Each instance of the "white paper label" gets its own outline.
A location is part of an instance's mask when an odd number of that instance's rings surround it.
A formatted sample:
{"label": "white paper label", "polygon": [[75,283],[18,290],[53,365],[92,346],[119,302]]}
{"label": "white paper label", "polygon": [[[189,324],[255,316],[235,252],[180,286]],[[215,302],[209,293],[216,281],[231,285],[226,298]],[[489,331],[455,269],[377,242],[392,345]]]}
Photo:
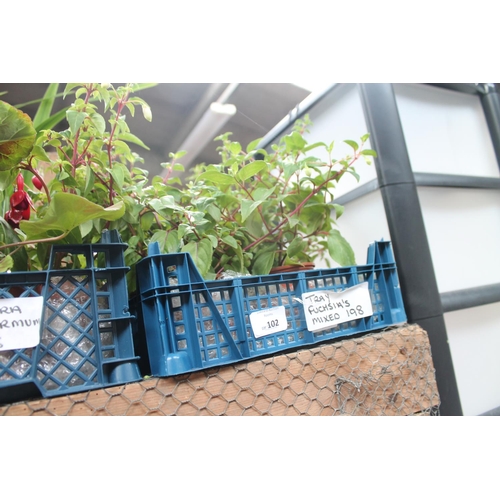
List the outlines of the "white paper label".
{"label": "white paper label", "polygon": [[271,334],[286,330],[287,326],[286,312],[284,305],[272,308],[256,311],[250,314],[250,321],[253,331],[255,337],[258,338]]}
{"label": "white paper label", "polygon": [[24,298],[0,299],[0,351],[33,347],[40,343],[40,331],[42,319],[44,297],[28,297]]}
{"label": "white paper label", "polygon": [[308,331],[309,330],[313,332],[327,329],[338,324],[371,316],[373,312],[368,283],[364,282],[341,292],[327,291],[315,291],[302,294],[302,298]]}

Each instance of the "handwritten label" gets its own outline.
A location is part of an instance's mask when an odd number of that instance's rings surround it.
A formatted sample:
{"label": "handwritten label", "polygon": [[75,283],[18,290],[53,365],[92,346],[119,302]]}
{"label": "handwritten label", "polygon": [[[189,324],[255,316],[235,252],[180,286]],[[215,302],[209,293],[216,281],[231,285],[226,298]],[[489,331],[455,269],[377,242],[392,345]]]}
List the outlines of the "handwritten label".
{"label": "handwritten label", "polygon": [[43,307],[43,297],[28,297],[24,298],[0,299],[0,351],[33,347],[40,343],[40,331],[42,319]]}
{"label": "handwritten label", "polygon": [[308,329],[313,332],[328,329],[338,324],[371,316],[373,311],[367,282],[355,286],[341,292],[325,291],[318,291],[302,294],[302,300]]}
{"label": "handwritten label", "polygon": [[255,337],[258,338],[274,333],[286,330],[287,326],[286,312],[284,305],[272,308],[256,311],[250,314],[250,321],[253,331]]}

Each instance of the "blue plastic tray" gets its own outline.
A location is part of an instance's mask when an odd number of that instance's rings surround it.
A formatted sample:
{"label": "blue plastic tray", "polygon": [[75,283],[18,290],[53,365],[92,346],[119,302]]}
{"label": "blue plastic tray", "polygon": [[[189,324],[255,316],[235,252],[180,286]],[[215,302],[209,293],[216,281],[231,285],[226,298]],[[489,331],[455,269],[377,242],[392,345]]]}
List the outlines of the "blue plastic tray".
{"label": "blue plastic tray", "polygon": [[0,273],[0,298],[44,296],[44,311],[41,326],[41,341],[38,346],[31,348],[0,351],[0,404],[9,403],[33,397],[52,397],[140,380],[141,376],[134,350],[126,277],[128,267],[124,266],[123,250],[127,247],[121,241],[117,231],[104,232],[101,243],[89,245],[53,245],[48,271]]}
{"label": "blue plastic tray", "polygon": [[[204,281],[188,253],[160,254],[156,243],[149,246],[149,255],[137,264],[137,281],[139,294],[136,305],[138,345],[144,346],[143,358],[149,357],[150,374],[154,376],[170,376],[232,363],[263,356],[294,348],[299,348],[332,339],[380,329],[405,322],[406,318],[391,243],[382,241],[369,246],[366,265],[212,281]],[[313,332],[307,329],[303,305],[297,301],[307,291],[342,291],[367,281],[374,315],[339,324],[326,330]],[[256,338],[252,329],[250,313],[284,305],[287,323],[286,330]]]}

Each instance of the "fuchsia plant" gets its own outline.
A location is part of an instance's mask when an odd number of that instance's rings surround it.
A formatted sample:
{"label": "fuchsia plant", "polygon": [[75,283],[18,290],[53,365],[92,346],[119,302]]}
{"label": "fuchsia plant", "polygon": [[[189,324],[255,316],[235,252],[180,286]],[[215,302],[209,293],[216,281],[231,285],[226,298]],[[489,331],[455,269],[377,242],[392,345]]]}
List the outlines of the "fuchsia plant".
{"label": "fuchsia plant", "polygon": [[[0,101],[0,202],[3,196],[3,219],[0,218],[0,271],[38,270],[46,267],[50,246],[54,241],[76,244],[98,242],[104,229],[118,229],[124,241],[129,243],[131,236],[139,234],[141,239],[139,213],[146,208],[137,197],[137,191],[147,180],[147,171],[135,168],[135,163],[143,160],[130,150],[129,143],[148,148],[142,141],[131,133],[126,122],[126,113],[133,114],[136,106],[140,106],[146,119],[151,120],[150,107],[133,93],[148,85],[128,85],[116,88],[108,84],[67,84],[63,97],[74,95],[74,100],[64,112],[69,128],[61,132],[51,129],[54,123],[47,114],[42,121],[38,115],[34,119],[5,102]],[[132,264],[147,252],[146,246],[133,244],[127,260]],[[54,97],[57,85],[50,84],[50,99]],[[70,264],[78,268],[78,261]]]}
{"label": "fuchsia plant", "polygon": [[245,146],[231,139],[229,132],[218,137],[221,161],[216,164],[196,166],[192,182],[182,191],[181,203],[186,219],[178,229],[165,230],[161,242],[167,252],[171,242],[180,233],[189,237],[188,248],[203,275],[217,278],[230,272],[240,274],[267,275],[273,268],[319,261],[331,267],[333,262],[343,266],[355,265],[355,257],[351,246],[341,234],[337,222],[345,209],[335,201],[336,188],[346,174],[359,178],[355,168],[360,160],[369,163],[377,153],[365,146],[370,135],[364,134],[359,141],[345,140],[348,153],[336,158],[334,142],[308,142],[307,135],[312,124],[309,116],[294,122],[290,132],[266,149],[259,148],[259,138]]}
{"label": "fuchsia plant", "polygon": [[[314,261],[318,258],[329,259],[341,265],[355,265],[353,251],[336,226],[344,208],[335,203],[335,187],[346,173],[358,178],[354,164],[363,158],[367,163],[377,153],[364,147],[369,135],[364,135],[359,142],[345,140],[351,152],[343,157],[334,159],[334,142],[308,144],[306,136],[310,123],[307,117],[296,122],[291,132],[265,150],[259,148],[259,138],[245,146],[231,140],[229,132],[219,137],[220,164],[195,166],[189,182],[182,184],[175,172],[184,170],[181,161],[185,152],[171,153],[169,162],[162,163],[167,173],[148,179],[148,171],[137,166],[143,161],[131,146],[147,147],[128,127],[126,117],[140,107],[146,120],[151,120],[151,110],[144,101],[134,94],[145,85],[130,84],[116,88],[109,84],[67,84],[63,96],[74,95],[73,103],[63,112],[69,127],[61,132],[55,131],[49,116],[34,120],[7,103],[0,101],[0,200],[3,204],[4,219],[0,218],[0,271],[20,271],[45,269],[52,242],[75,244],[98,242],[106,229],[116,229],[127,246],[125,262],[131,269],[127,276],[130,293],[135,290],[135,264],[147,255],[148,243],[157,242],[164,253],[189,252],[205,279],[223,277],[227,272],[242,274],[267,274],[273,266]],[[77,268],[83,263],[70,259],[66,265]],[[51,85],[52,98],[56,88]]]}

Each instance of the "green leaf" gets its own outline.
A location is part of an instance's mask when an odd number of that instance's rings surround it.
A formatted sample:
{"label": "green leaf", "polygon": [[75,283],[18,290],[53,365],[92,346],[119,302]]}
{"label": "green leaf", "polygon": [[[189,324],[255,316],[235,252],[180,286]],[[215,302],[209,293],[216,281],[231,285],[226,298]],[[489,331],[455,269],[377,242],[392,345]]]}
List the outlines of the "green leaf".
{"label": "green leaf", "polygon": [[350,146],[356,151],[359,149],[359,145],[354,141],[350,140],[345,140],[344,142]]}
{"label": "green leaf", "polygon": [[70,107],[65,107],[48,118],[44,121],[39,124],[36,130],[38,131],[45,130],[49,130],[54,128],[58,124],[66,118],[66,113]]}
{"label": "green leaf", "polygon": [[338,230],[334,229],[329,232],[327,240],[329,253],[333,260],[342,266],[351,266],[356,265],[354,252],[350,245],[340,233]]}
{"label": "green leaf", "polygon": [[241,152],[242,148],[240,143],[236,142],[231,142],[227,147],[230,152],[234,155],[238,155]]}
{"label": "green leaf", "polygon": [[36,137],[36,131],[32,124],[30,117],[26,114],[12,106],[0,100],[0,171],[5,171],[17,166],[20,162],[28,156],[34,145]]}
{"label": "green leaf", "polygon": [[349,170],[348,172],[355,177],[358,182],[360,181],[360,177],[355,170]]}
{"label": "green leaf", "polygon": [[51,160],[45,151],[41,146],[35,145],[32,150],[31,154],[36,158],[43,161],[50,163],[51,163]]}
{"label": "green leaf", "polygon": [[111,221],[119,219],[124,215],[125,209],[124,203],[120,202],[108,208],[104,208],[80,196],[69,193],[58,192],[54,195],[43,219],[28,221],[21,221],[20,228],[30,239],[36,239],[48,237],[50,232],[65,233],[70,231],[89,220],[98,219],[103,219]]}
{"label": "green leaf", "polygon": [[239,248],[237,247],[239,246],[237,240],[232,236],[228,235],[224,237],[223,236],[222,241],[223,241],[231,247],[235,249]]}
{"label": "green leaf", "polygon": [[361,151],[361,154],[367,156],[377,157],[377,155],[376,151],[370,149],[366,149]]}
{"label": "green leaf", "polygon": [[129,101],[130,102],[125,103],[126,107],[128,108],[130,112],[132,117],[134,117],[135,113],[135,108],[133,104]]}
{"label": "green leaf", "polygon": [[129,238],[127,242],[128,246],[128,251],[133,251],[137,250],[141,241],[141,240],[140,236],[136,235],[134,235]]}
{"label": "green leaf", "polygon": [[231,260],[233,264],[231,267],[232,269],[237,271],[241,273],[247,274],[247,270],[245,268],[245,261],[242,248],[238,245],[234,250],[235,250],[236,259],[231,259]]}
{"label": "green leaf", "polygon": [[64,99],[68,93],[74,88],[78,86],[82,86],[84,84],[80,83],[67,83],[64,90],[63,95]]}
{"label": "green leaf", "polygon": [[244,181],[248,179],[264,169],[267,169],[267,163],[262,160],[256,160],[256,161],[249,163],[239,170],[236,176],[239,180]]}
{"label": "green leaf", "polygon": [[252,235],[256,238],[262,237],[264,234],[265,225],[264,227],[262,220],[257,212],[253,212],[244,222],[244,226],[248,232],[248,233]]}
{"label": "green leaf", "polygon": [[105,132],[106,126],[106,122],[103,116],[97,113],[93,113],[95,114],[90,115],[90,118],[97,131],[99,135],[103,135]]}
{"label": "green leaf", "polygon": [[211,242],[208,238],[204,238],[199,241],[192,241],[187,244],[182,248],[181,252],[188,252],[191,256],[201,275],[205,277],[209,270],[211,265],[212,260],[213,250]]}
{"label": "green leaf", "polygon": [[54,102],[56,98],[59,86],[59,83],[50,83],[47,88],[33,120],[33,125],[36,130],[40,130],[39,126],[49,118],[51,114]]}
{"label": "green leaf", "polygon": [[[23,271],[27,269],[27,265],[28,259],[25,247],[13,247],[11,257],[12,261],[7,260],[4,265],[11,265],[10,270],[19,271]],[[19,236],[5,220],[0,216],[0,241],[4,244],[19,242],[20,240]]]}
{"label": "green leaf", "polygon": [[77,89],[75,93],[75,98],[77,99],[81,96],[85,94],[87,94],[87,89],[83,87],[78,89]]}
{"label": "green leaf", "polygon": [[149,230],[154,223],[155,222],[155,218],[153,213],[151,212],[147,212],[142,215],[140,219],[140,223],[141,229],[145,231]]}
{"label": "green leaf", "polygon": [[254,200],[263,201],[267,200],[271,194],[273,194],[275,190],[275,187],[273,187],[268,189],[262,188],[257,188],[252,194]]}
{"label": "green leaf", "polygon": [[297,236],[292,241],[288,247],[286,252],[288,257],[292,258],[297,255],[304,251],[307,247],[307,242],[302,239],[301,237]]}
{"label": "green leaf", "polygon": [[130,85],[132,92],[138,92],[138,91],[150,88],[152,88],[158,85],[158,83],[134,83]]}
{"label": "green leaf", "polygon": [[86,197],[94,187],[95,179],[95,175],[92,169],[87,164],[86,170],[86,174],[84,191],[83,196]]}
{"label": "green leaf", "polygon": [[50,252],[51,246],[49,245],[40,244],[36,246],[36,253],[38,260],[43,268],[48,264],[50,257]]}
{"label": "green leaf", "polygon": [[295,162],[293,163],[289,163],[285,164],[283,168],[285,179],[285,180],[289,180],[291,176],[297,172],[300,168],[300,163]]}
{"label": "green leaf", "polygon": [[302,151],[307,144],[306,140],[302,136],[299,132],[295,131],[289,135],[284,137],[284,140],[288,151]]}
{"label": "green leaf", "polygon": [[182,150],[175,153],[170,152],[169,155],[169,157],[175,159],[179,159],[186,155],[188,151]]}
{"label": "green leaf", "polygon": [[248,144],[246,151],[249,152],[254,151],[258,146],[262,139],[263,138],[258,138]]}
{"label": "green leaf", "polygon": [[300,217],[300,222],[304,231],[308,234],[312,234],[319,230],[325,230],[325,224],[328,224],[331,214],[331,205],[324,203],[313,203],[315,204],[306,205],[302,210]]}
{"label": "green leaf", "polygon": [[255,190],[253,194],[255,200],[249,200],[245,199],[241,200],[241,208],[242,222],[244,222],[252,213],[256,208],[269,198],[269,197],[274,191],[275,187],[267,189],[263,188],[259,188]]}
{"label": "green leaf", "polygon": [[253,270],[253,274],[258,275],[268,275],[273,266],[276,250],[269,250],[264,252],[259,253],[255,258],[252,268]]}
{"label": "green leaf", "polygon": [[294,216],[290,217],[286,215],[284,216],[287,218],[289,227],[292,229],[300,222],[300,219],[298,217]]}
{"label": "green leaf", "polygon": [[337,204],[332,204],[332,207],[335,211],[335,216],[337,220],[343,214],[344,210],[344,206]]}
{"label": "green leaf", "polygon": [[147,150],[151,150],[150,149],[147,145],[143,143],[143,141],[134,135],[130,133],[121,133],[119,137],[121,139],[124,141],[133,143],[142,147]]}
{"label": "green leaf", "polygon": [[197,181],[201,181],[201,180],[213,182],[214,184],[224,186],[228,186],[234,183],[234,179],[232,176],[213,170],[202,173],[198,176]]}
{"label": "green leaf", "polygon": [[177,230],[173,230],[168,232],[165,242],[165,252],[168,253],[177,253],[179,250],[179,239]]}
{"label": "green leaf", "polygon": [[116,140],[112,143],[115,149],[115,153],[118,154],[129,155],[131,152],[129,145],[125,142],[120,140]]}
{"label": "green leaf", "polygon": [[71,109],[66,112],[66,117],[68,121],[70,128],[72,136],[74,136],[79,129],[87,115],[88,114]]}
{"label": "green leaf", "polygon": [[108,89],[101,85],[98,91],[99,99],[103,101],[105,105],[104,109],[105,111],[108,109],[110,100],[110,95]]}
{"label": "green leaf", "polygon": [[[150,122],[152,121],[152,114],[150,106],[142,99],[137,97],[134,97],[129,99],[129,103],[140,104],[142,109],[143,115],[146,120]],[[131,113],[133,117],[133,109],[131,109]]]}
{"label": "green leaf", "polygon": [[6,170],[4,171],[0,170],[0,190],[4,191],[5,190],[11,186],[14,182],[17,175],[18,171],[14,169],[10,170]]}
{"label": "green leaf", "polygon": [[121,191],[122,188],[124,183],[125,175],[125,168],[123,165],[119,164],[118,165],[114,165],[112,169],[111,174],[114,180],[118,186]]}
{"label": "green leaf", "polygon": [[320,147],[324,147],[326,149],[329,147],[323,142],[316,142],[304,148],[303,151],[304,153],[316,148]]}
{"label": "green leaf", "polygon": [[256,201],[243,199],[242,201],[241,199],[241,212],[242,222],[244,222],[252,213],[257,207],[263,203],[262,199]]}
{"label": "green leaf", "polygon": [[217,237],[211,234],[206,234],[206,236],[211,242],[212,246],[214,249],[217,248],[219,242],[218,241]]}
{"label": "green leaf", "polygon": [[80,225],[80,227],[81,237],[84,238],[92,231],[93,227],[93,220],[88,220]]}
{"label": "green leaf", "polygon": [[167,236],[167,232],[164,230],[157,230],[152,236],[148,242],[148,244],[151,244],[155,242],[158,242],[160,247],[160,252],[163,253],[170,253],[165,248],[165,241]]}
{"label": "green leaf", "polygon": [[154,198],[149,201],[149,205],[156,211],[160,211],[165,208],[184,212],[185,210],[183,207],[177,204],[174,197],[170,195],[166,195],[160,198]]}
{"label": "green leaf", "polygon": [[14,267],[14,262],[11,256],[10,255],[6,255],[6,256],[0,259],[0,273],[2,273],[6,272],[10,270]]}

